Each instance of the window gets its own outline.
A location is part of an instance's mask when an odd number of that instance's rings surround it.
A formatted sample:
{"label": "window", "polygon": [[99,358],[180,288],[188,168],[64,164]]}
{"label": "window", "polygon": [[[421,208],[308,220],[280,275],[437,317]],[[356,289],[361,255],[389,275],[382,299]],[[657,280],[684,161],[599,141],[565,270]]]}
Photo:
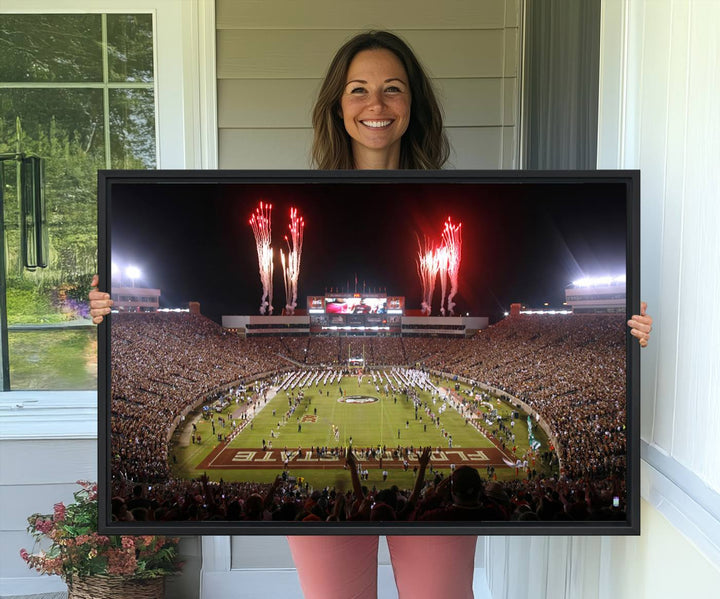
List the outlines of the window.
{"label": "window", "polygon": [[[0,14],[0,167],[2,171],[2,205],[7,317],[7,348],[0,352],[9,363],[9,381],[3,381],[6,389],[95,389],[97,382],[96,331],[88,317],[86,299],[92,275],[96,270],[96,172],[101,168],[138,169],[155,168],[157,151],[155,117],[154,33],[153,14]],[[48,247],[47,267],[30,270],[23,266],[17,173],[19,156],[40,156],[44,162],[44,192]]]}

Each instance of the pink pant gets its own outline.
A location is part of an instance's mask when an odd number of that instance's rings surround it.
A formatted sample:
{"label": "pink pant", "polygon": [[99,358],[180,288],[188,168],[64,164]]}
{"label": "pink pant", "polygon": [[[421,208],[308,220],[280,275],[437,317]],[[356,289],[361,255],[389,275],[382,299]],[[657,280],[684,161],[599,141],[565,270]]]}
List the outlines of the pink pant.
{"label": "pink pant", "polygon": [[[387,538],[399,599],[473,599],[472,585],[474,570],[474,559],[477,536],[388,536]],[[288,540],[299,577],[305,599],[375,599],[377,595],[377,568],[378,536],[289,536]]]}

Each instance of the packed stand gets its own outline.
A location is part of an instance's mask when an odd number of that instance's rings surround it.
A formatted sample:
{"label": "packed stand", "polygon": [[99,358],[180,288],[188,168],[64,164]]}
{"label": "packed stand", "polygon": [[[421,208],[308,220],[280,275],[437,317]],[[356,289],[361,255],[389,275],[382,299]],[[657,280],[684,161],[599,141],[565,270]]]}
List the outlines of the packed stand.
{"label": "packed stand", "polygon": [[211,482],[204,475],[199,481],[174,480],[151,486],[129,483],[116,484],[112,501],[112,518],[117,521],[204,521],[357,522],[372,521],[423,522],[593,521],[625,521],[624,483],[617,479],[598,481],[571,481],[552,479],[499,482],[484,479],[476,469],[469,466],[461,466],[448,476],[433,471],[426,477],[429,460],[425,454],[416,455],[420,466],[413,490],[403,490],[394,485],[381,489],[363,486],[356,460],[349,454],[346,466],[353,488],[344,492],[333,488],[315,489],[285,472],[271,484]]}

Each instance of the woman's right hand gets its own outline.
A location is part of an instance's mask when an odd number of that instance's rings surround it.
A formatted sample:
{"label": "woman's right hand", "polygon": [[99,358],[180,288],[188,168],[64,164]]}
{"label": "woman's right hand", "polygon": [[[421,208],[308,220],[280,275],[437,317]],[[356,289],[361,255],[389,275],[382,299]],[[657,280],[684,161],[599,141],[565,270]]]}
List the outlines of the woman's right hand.
{"label": "woman's right hand", "polygon": [[108,293],[98,291],[97,287],[99,283],[99,279],[98,275],[94,275],[91,284],[92,289],[89,294],[90,308],[90,314],[94,324],[100,324],[103,320],[104,316],[110,313],[113,303]]}

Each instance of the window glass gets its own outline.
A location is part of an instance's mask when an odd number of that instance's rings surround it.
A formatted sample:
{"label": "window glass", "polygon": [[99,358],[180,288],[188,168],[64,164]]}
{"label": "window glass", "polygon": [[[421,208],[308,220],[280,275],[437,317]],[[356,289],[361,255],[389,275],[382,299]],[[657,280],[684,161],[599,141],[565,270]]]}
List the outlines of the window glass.
{"label": "window glass", "polygon": [[79,82],[102,81],[102,42],[101,15],[96,14],[76,15],[52,14],[44,15],[31,15],[27,14],[13,15],[5,14],[0,16],[0,82]]}
{"label": "window glass", "polygon": [[112,152],[112,169],[141,169],[154,168],[156,164],[155,137],[155,118],[153,100],[153,91],[146,89],[110,89],[110,136]]}
{"label": "window glass", "polygon": [[[0,20],[0,39],[4,52],[0,67],[0,151],[2,179],[3,240],[5,261],[10,380],[10,389],[95,389],[97,382],[96,329],[89,318],[86,300],[92,275],[97,271],[97,170],[104,168],[155,168],[156,154],[152,24],[151,15],[1,15]],[[21,198],[18,193],[18,156],[37,156],[43,159],[45,218],[49,251],[47,268],[25,269],[21,248]]]}
{"label": "window glass", "polygon": [[141,15],[107,15],[107,31],[109,80],[113,82],[153,82],[153,50],[152,15],[148,14]]}
{"label": "window glass", "polygon": [[73,330],[69,328],[49,328],[45,330],[27,331],[9,331],[9,345],[11,356],[11,380],[13,389],[62,390],[92,389],[96,387],[97,373],[97,342],[96,331],[88,328]]}

